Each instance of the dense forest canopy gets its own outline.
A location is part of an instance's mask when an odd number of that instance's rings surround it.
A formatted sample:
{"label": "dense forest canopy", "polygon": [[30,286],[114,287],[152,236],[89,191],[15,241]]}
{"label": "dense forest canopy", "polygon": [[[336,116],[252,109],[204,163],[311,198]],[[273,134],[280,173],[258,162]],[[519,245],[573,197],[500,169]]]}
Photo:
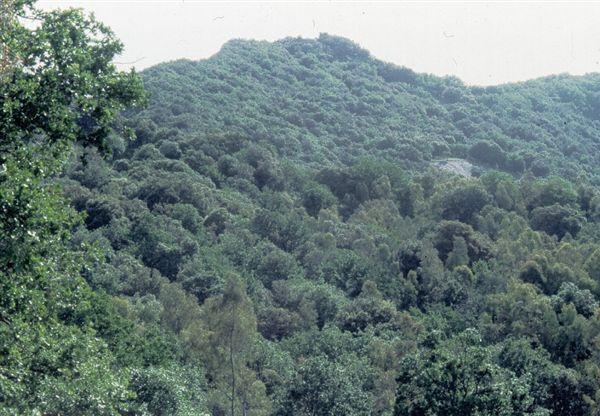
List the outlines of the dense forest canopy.
{"label": "dense forest canopy", "polygon": [[187,134],[198,131],[237,134],[274,146],[279,156],[312,166],[351,164],[368,155],[391,161],[407,169],[420,169],[429,160],[449,157],[470,158],[479,164],[517,174],[529,170],[539,177],[553,173],[574,180],[584,171],[597,182],[595,168],[599,163],[600,101],[600,74],[577,77],[561,75],[521,83],[490,87],[466,87],[460,80],[415,73],[409,69],[379,61],[348,40],[323,34],[316,40],[289,38],[274,43],[238,40],[229,42],[211,59],[195,62],[184,60],[163,64],[144,71],[145,84],[154,97],[144,116],[164,128],[173,128]]}
{"label": "dense forest canopy", "polygon": [[[119,72],[111,62],[122,47],[109,29],[78,11],[38,12],[29,1],[12,1],[0,35],[3,46],[0,99],[0,415],[339,415],[537,415],[600,415],[600,189],[598,165],[600,134],[600,75],[564,75],[497,87],[468,87],[456,79],[425,75],[377,60],[349,40],[328,35],[313,40],[288,38],[277,42],[231,41],[210,60],[163,63],[139,74]],[[455,174],[440,168],[447,161],[469,165],[469,173]],[[37,29],[21,24],[20,15],[39,20]]]}

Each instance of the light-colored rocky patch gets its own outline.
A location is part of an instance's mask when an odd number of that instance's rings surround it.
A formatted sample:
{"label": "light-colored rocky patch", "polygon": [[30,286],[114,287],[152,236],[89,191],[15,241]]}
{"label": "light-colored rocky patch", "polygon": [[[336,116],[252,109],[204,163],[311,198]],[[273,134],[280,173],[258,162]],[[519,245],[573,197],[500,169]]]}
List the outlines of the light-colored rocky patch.
{"label": "light-colored rocky patch", "polygon": [[474,165],[466,160],[457,158],[450,158],[432,162],[434,166],[440,169],[447,171],[466,177],[471,177]]}

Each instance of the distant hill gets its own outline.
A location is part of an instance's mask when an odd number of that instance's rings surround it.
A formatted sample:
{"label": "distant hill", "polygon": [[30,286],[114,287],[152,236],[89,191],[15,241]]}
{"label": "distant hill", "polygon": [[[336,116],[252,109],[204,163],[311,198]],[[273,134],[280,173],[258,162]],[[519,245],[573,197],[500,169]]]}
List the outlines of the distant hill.
{"label": "distant hill", "polygon": [[573,76],[558,75],[520,83],[489,87],[467,87],[457,78],[418,74],[409,69],[380,61],[347,39],[323,34],[316,40],[289,38],[274,43],[238,40],[227,42],[219,53],[209,59],[195,62],[183,60],[158,65],[143,72],[145,83],[153,98],[150,107],[134,118],[148,118],[158,125],[186,132],[229,132],[272,145],[282,157],[303,162],[314,166],[348,164],[366,155],[380,157],[408,168],[416,168],[433,159],[447,157],[469,158],[478,163],[518,174],[527,169],[539,176],[555,173],[574,179],[582,172],[595,177],[600,159],[600,75]]}

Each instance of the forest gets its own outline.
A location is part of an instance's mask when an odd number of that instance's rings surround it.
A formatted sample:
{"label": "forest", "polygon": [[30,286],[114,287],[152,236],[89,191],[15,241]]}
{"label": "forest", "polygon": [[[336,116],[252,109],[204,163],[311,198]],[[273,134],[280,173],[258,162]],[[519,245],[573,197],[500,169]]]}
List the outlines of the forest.
{"label": "forest", "polygon": [[[32,0],[10,0],[0,6],[0,415],[309,416],[599,416],[600,406],[600,74],[560,75],[492,87],[467,86],[456,78],[423,74],[381,61],[348,39],[322,34],[316,39],[288,38],[275,42],[232,40],[208,60],[166,62],[138,73],[118,70],[113,61],[124,47],[108,27],[77,9],[41,11]],[[469,173],[444,169],[446,160],[470,165]]]}

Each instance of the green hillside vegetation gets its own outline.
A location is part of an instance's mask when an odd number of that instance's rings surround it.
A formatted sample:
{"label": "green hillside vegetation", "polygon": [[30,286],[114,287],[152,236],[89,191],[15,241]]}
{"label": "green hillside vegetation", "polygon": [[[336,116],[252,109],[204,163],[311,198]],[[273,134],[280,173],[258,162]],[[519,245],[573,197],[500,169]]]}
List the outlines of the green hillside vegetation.
{"label": "green hillside vegetation", "polygon": [[323,34],[316,40],[288,38],[274,43],[250,41],[230,41],[211,59],[195,62],[184,60],[159,65],[144,72],[145,83],[153,97],[148,110],[138,115],[135,120],[148,120],[147,128],[175,129],[181,134],[214,133],[233,133],[275,147],[280,157],[311,166],[352,164],[368,155],[394,162],[404,168],[421,169],[428,160],[444,157],[469,158],[482,165],[518,174],[527,169],[541,177],[553,173],[574,181],[583,171],[597,182],[595,169],[599,162],[600,102],[600,74],[577,77],[562,75],[517,84],[489,87],[467,87],[459,80],[415,73],[409,69],[378,61],[349,40]]}
{"label": "green hillside vegetation", "polygon": [[[600,138],[600,76],[559,76],[499,87],[467,87],[456,79],[424,75],[378,61],[349,40],[322,34],[317,40],[287,39],[275,43],[232,41],[209,60],[167,62],[137,74],[118,72],[110,62],[121,46],[107,29],[73,11],[38,15],[46,23],[36,32],[9,20],[0,40],[11,45],[11,64],[2,71],[0,102],[0,414],[87,415],[298,415],[303,416],[600,415],[600,197],[597,142]],[[465,158],[475,165],[474,177],[461,177],[438,169],[430,162],[446,158]]]}

